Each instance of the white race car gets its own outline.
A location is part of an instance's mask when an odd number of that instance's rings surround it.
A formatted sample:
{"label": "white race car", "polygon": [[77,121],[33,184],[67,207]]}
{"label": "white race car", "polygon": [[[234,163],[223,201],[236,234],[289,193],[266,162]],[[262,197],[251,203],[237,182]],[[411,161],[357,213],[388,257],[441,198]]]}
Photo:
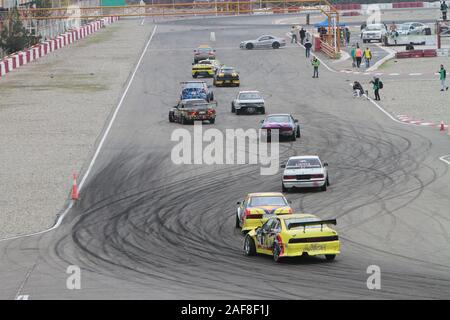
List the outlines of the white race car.
{"label": "white race car", "polygon": [[329,179],[327,167],[328,163],[322,163],[318,156],[311,155],[309,156],[298,156],[290,157],[285,165],[280,166],[285,169],[284,170],[282,178],[282,191],[286,192],[295,188],[319,188],[323,191],[326,191],[329,184]]}

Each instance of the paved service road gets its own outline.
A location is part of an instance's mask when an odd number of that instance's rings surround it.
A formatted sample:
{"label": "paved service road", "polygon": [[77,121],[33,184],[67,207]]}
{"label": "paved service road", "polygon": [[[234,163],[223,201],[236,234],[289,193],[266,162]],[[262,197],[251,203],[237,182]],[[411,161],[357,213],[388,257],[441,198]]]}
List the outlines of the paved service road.
{"label": "paved service road", "polygon": [[[160,24],[133,82],[77,203],[59,228],[43,235],[0,242],[0,298],[13,299],[18,295],[28,295],[30,299],[112,298],[199,299],[224,298],[308,298],[450,298],[450,275],[449,166],[438,158],[448,151],[448,139],[434,130],[395,123],[366,100],[353,100],[345,74],[328,72],[322,66],[319,79],[312,79],[311,63],[305,59],[301,48],[290,46],[284,49],[243,51],[237,49],[239,41],[267,33],[283,36],[287,29],[271,24],[270,17],[234,17],[230,18],[192,20]],[[248,191],[280,191],[280,175],[260,176],[258,165],[175,166],[170,159],[172,131],[181,125],[168,123],[168,109],[176,103],[180,81],[190,79],[192,49],[201,43],[209,41],[211,31],[215,31],[217,54],[222,62],[236,67],[241,73],[242,89],[258,89],[264,94],[268,113],[291,112],[299,119],[302,127],[302,139],[281,144],[280,151],[283,160],[295,154],[318,154],[330,164],[331,188],[325,192],[288,193],[296,211],[315,213],[324,218],[337,218],[342,242],[342,253],[332,264],[321,258],[294,259],[281,264],[274,263],[270,257],[245,257],[242,252],[243,238],[234,227],[234,204]],[[216,128],[256,128],[262,116],[237,116],[230,113],[230,103],[238,88],[221,88],[214,91],[219,104]],[[74,264],[81,267],[81,290],[66,290],[67,267]],[[381,268],[381,290],[367,290],[367,270],[371,264]]]}

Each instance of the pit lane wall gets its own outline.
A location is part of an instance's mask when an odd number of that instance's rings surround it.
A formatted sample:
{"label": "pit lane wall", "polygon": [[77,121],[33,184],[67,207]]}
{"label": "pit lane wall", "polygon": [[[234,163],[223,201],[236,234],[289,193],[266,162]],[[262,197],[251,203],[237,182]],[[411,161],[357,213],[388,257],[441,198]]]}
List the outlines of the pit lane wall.
{"label": "pit lane wall", "polygon": [[31,47],[3,58],[0,62],[0,78],[13,70],[18,68],[21,66],[31,62],[54,51],[77,41],[99,30],[105,26],[118,20],[119,17],[112,16],[100,19],[89,23],[78,28],[69,30],[52,39],[42,42]]}

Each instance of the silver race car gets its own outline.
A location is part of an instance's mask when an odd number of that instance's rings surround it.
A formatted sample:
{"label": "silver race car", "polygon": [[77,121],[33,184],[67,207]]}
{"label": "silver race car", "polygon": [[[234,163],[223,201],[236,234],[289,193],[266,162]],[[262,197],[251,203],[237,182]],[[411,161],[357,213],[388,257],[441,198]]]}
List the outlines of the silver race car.
{"label": "silver race car", "polygon": [[250,50],[256,48],[270,48],[277,49],[281,47],[286,46],[286,40],[283,38],[276,37],[271,35],[263,35],[257,38],[258,39],[252,40],[243,41],[239,44],[241,49],[246,49]]}

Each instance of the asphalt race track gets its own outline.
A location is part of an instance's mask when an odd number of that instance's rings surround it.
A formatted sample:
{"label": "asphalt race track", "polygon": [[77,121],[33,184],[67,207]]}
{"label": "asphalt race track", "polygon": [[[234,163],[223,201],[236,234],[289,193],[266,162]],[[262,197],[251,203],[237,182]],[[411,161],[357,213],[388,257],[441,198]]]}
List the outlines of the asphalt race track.
{"label": "asphalt race track", "polygon": [[[301,48],[292,46],[276,50],[238,50],[239,42],[268,33],[284,37],[290,26],[271,25],[271,16],[216,18],[160,23],[127,95],[77,203],[56,230],[41,235],[0,242],[0,299],[13,299],[20,295],[28,295],[30,299],[246,299],[308,299],[341,298],[345,299],[450,298],[450,207],[449,166],[438,159],[448,148],[448,138],[434,129],[400,124],[391,120],[367,100],[353,99],[350,88],[351,75],[331,73],[321,66],[319,79],[312,79],[312,66]],[[230,112],[230,102],[239,90],[259,89],[265,98],[267,113],[292,113],[300,122],[303,137],[295,142],[280,142],[281,160],[297,154],[317,154],[329,164],[331,186],[326,192],[309,191],[286,194],[296,211],[316,214],[323,218],[337,218],[342,252],[333,263],[321,258],[297,258],[277,264],[269,256],[245,257],[243,253],[243,236],[234,227],[235,204],[248,192],[265,191],[281,191],[280,173],[272,176],[260,176],[259,165],[174,165],[170,158],[171,149],[176,143],[170,141],[171,132],[182,125],[168,122],[168,108],[176,104],[179,93],[179,82],[189,80],[193,48],[202,43],[209,43],[211,30],[215,32],[217,54],[222,63],[237,67],[241,76],[242,88],[214,88],[215,97],[219,103],[216,124],[203,128],[256,128],[263,116],[237,116]],[[67,269],[69,265],[81,266],[81,290],[66,289]],[[366,268],[375,264],[381,268],[381,290],[368,290]],[[190,131],[194,126],[183,126]]]}

